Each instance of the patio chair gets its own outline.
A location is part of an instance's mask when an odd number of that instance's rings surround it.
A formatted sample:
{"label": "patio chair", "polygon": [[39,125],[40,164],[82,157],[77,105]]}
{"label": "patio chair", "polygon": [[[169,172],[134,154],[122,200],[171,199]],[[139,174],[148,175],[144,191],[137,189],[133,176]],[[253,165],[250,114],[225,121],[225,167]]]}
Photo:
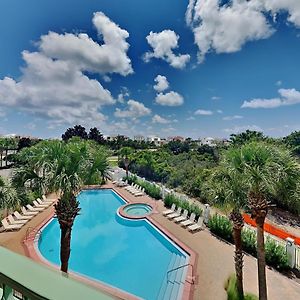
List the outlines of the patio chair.
{"label": "patio chair", "polygon": [[176,211],[177,212],[175,212],[166,216],[168,217],[166,218],[170,219],[170,220],[180,216],[181,214],[182,208],[180,207],[178,207]]}
{"label": "patio chair", "polygon": [[21,208],[21,210],[23,214],[23,215],[28,216],[34,216],[38,214],[38,211],[32,211],[26,210],[24,206]]}
{"label": "patio chair", "polygon": [[166,210],[161,213],[165,216],[167,216],[169,214],[174,213],[176,208],[176,205],[173,203],[170,209]]}
{"label": "patio chair", "polygon": [[46,207],[43,208],[33,207],[29,204],[27,205],[26,206],[29,211],[38,212],[40,212],[44,210],[45,208]]}
{"label": "patio chair", "polygon": [[24,224],[13,225],[9,224],[8,223],[6,219],[3,219],[1,222],[6,232],[7,231],[11,231],[20,229]]}
{"label": "patio chair", "polygon": [[203,218],[199,217],[198,220],[199,221],[195,224],[188,226],[188,230],[192,232],[199,230],[201,230],[203,225]]}
{"label": "patio chair", "polygon": [[136,193],[133,195],[137,197],[138,196],[143,196],[145,193],[145,189],[143,188],[141,189],[139,189],[141,190]]}
{"label": "patio chair", "polygon": [[36,201],[38,204],[48,207],[52,205],[54,203],[50,202],[47,202],[43,201],[39,198],[37,198]]}
{"label": "patio chair", "polygon": [[13,220],[15,219],[11,216],[13,215],[10,215],[7,217],[11,225],[15,225],[22,224],[24,225],[25,224],[29,221],[27,220]]}
{"label": "patio chair", "polygon": [[16,210],[13,214],[16,218],[18,220],[29,220],[33,218],[33,215],[22,215],[18,212]]}
{"label": "patio chair", "polygon": [[180,216],[176,218],[174,218],[174,222],[177,223],[181,222],[185,220],[187,220],[188,212],[188,210],[184,210],[183,214]]}
{"label": "patio chair", "polygon": [[35,200],[33,201],[34,207],[41,208],[46,208],[50,205],[46,204],[40,204],[36,201]]}
{"label": "patio chair", "polygon": [[196,217],[195,213],[193,213],[191,214],[189,219],[181,222],[180,225],[184,227],[186,227],[194,224],[195,218]]}

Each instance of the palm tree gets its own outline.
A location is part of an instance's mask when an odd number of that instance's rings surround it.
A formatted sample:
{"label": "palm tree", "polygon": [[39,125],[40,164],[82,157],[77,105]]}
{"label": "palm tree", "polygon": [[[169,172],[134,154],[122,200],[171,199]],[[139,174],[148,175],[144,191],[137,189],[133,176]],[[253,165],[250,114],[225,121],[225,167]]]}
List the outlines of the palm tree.
{"label": "palm tree", "polygon": [[126,177],[128,177],[128,169],[131,162],[131,156],[133,152],[133,149],[129,147],[124,147],[119,150],[119,157],[123,160],[126,172]]}
{"label": "palm tree", "polygon": [[268,199],[278,196],[278,187],[282,186],[282,182],[288,178],[290,183],[289,187],[293,186],[296,188],[299,177],[300,170],[298,162],[292,156],[289,151],[277,145],[264,142],[251,142],[243,146],[235,151],[234,159],[236,163],[236,170],[240,173],[247,188],[248,200],[248,205],[250,209],[252,218],[255,219],[257,227],[257,255],[258,269],[259,291],[259,300],[267,300],[267,295],[266,274],[265,269],[266,265],[265,258],[264,235],[264,227],[265,219],[268,213],[269,203]]}
{"label": "palm tree", "polygon": [[19,204],[19,200],[18,199],[16,190],[14,189],[9,181],[0,176],[0,210],[5,210],[7,214],[7,210],[16,208]]}
{"label": "palm tree", "polygon": [[235,261],[235,269],[237,281],[237,287],[239,299],[244,299],[243,280],[243,255],[241,234],[244,224],[244,220],[241,211],[246,207],[247,201],[247,195],[244,183],[243,178],[239,172],[237,172],[237,163],[234,159],[235,152],[232,150],[226,152],[219,165],[213,172],[207,184],[214,203],[223,209],[230,210],[229,217],[233,225],[233,237],[235,248],[234,263]]}
{"label": "palm tree", "polygon": [[[60,225],[61,233],[60,258],[61,262],[61,271],[68,272],[68,263],[70,255],[71,235],[73,225],[76,217],[80,212],[79,203],[76,199],[76,192],[85,184],[96,184],[102,181],[108,165],[106,152],[101,148],[95,148],[97,144],[78,138],[71,138],[68,143],[57,141],[44,141],[26,151],[27,159],[27,168],[31,168],[32,172],[26,172],[32,174],[35,182],[39,182],[35,177],[42,178],[41,185],[45,191],[58,193],[59,199],[55,207],[57,218]],[[25,179],[28,181],[30,176]]]}

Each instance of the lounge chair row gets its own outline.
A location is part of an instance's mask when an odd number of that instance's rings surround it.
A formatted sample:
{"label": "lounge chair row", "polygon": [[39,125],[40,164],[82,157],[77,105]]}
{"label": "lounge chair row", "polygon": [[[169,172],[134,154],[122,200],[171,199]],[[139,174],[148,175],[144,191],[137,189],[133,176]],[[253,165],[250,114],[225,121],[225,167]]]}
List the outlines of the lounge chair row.
{"label": "lounge chair row", "polygon": [[176,211],[175,212],[176,206],[177,205],[173,204],[172,204],[171,208],[167,210],[163,211],[163,215],[167,217],[168,219],[172,220],[176,223],[178,223],[182,226],[187,228],[189,231],[193,232],[199,230],[201,230],[203,226],[203,218],[199,217],[196,223],[195,219],[196,217],[195,213],[191,213],[190,217],[188,219],[188,211],[184,209],[182,214],[182,208],[178,206]]}
{"label": "lounge chair row", "polygon": [[145,189],[136,184],[132,183],[130,186],[126,186],[125,189],[129,192],[135,196],[143,196],[145,193]]}
{"label": "lounge chair row", "polygon": [[7,231],[17,230],[22,227],[41,211],[42,211],[47,208],[51,205],[57,200],[53,199],[47,199],[44,194],[43,197],[43,201],[39,198],[32,202],[34,206],[29,205],[29,204],[24,207],[21,208],[22,214],[17,211],[3,219],[1,222],[6,232]]}

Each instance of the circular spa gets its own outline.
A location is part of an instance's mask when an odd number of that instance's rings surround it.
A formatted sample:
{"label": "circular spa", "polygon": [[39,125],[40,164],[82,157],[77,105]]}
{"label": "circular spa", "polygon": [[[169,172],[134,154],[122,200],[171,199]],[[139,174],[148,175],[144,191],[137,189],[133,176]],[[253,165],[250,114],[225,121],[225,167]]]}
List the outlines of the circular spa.
{"label": "circular spa", "polygon": [[123,213],[128,216],[133,217],[142,217],[151,213],[152,209],[152,208],[150,205],[142,203],[136,203],[134,204],[129,204],[124,206],[122,210]]}

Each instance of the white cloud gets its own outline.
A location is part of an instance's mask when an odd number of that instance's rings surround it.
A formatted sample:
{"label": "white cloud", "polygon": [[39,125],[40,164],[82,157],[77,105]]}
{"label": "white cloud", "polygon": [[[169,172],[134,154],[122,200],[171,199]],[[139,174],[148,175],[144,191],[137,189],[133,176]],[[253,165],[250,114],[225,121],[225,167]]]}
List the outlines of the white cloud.
{"label": "white cloud", "polygon": [[121,92],[118,94],[117,101],[121,103],[125,103],[125,98],[129,97],[130,95],[128,88],[123,86],[122,88],[121,86]]}
{"label": "white cloud", "polygon": [[77,69],[75,65],[67,61],[57,60],[47,57],[44,54],[37,52],[32,53],[24,51],[22,54],[26,65],[23,69],[23,75],[19,81],[6,77],[0,81],[0,104],[9,107],[14,107],[20,110],[39,115],[52,119],[51,123],[59,125],[63,123],[74,124],[78,122],[87,124],[93,122],[101,122],[106,118],[99,112],[100,106],[116,103],[108,90],[104,89],[100,83],[96,80],[90,79]]}
{"label": "white cloud", "polygon": [[186,22],[193,30],[195,41],[199,49],[198,57],[200,62],[204,60],[206,54],[212,51],[219,53],[232,53],[240,50],[246,42],[258,40],[267,38],[275,32],[274,26],[269,22],[268,17],[273,17],[273,23],[277,22],[277,14],[287,12],[288,16],[287,21],[300,28],[300,1],[296,0],[230,0],[226,5],[217,0],[189,0],[189,4],[186,13]]}
{"label": "white cloud", "polygon": [[133,100],[129,100],[127,103],[127,108],[126,110],[122,110],[118,108],[116,108],[114,115],[119,118],[131,118],[136,119],[140,117],[146,116],[151,114],[151,110],[144,105],[143,103]]}
{"label": "white cloud", "polygon": [[146,38],[149,45],[153,48],[153,52],[149,52],[145,53],[144,58],[145,62],[149,62],[153,58],[159,58],[164,60],[168,62],[172,67],[181,69],[184,68],[190,59],[190,55],[186,54],[179,54],[177,55],[173,53],[174,49],[178,48],[178,43],[179,37],[174,31],[170,30],[164,30],[158,33],[151,32]]}
{"label": "white cloud", "polygon": [[223,120],[226,121],[230,121],[239,119],[243,119],[243,116],[237,115],[232,115],[234,116],[229,116],[223,117]]}
{"label": "white cloud", "polygon": [[169,88],[169,83],[166,77],[161,75],[157,75],[155,79],[153,80],[157,83],[152,87],[158,92],[162,92]]}
{"label": "white cloud", "polygon": [[110,105],[116,102],[109,91],[102,86],[97,80],[89,78],[84,72],[99,73],[103,75],[105,80],[106,73],[118,73],[125,76],[133,72],[130,60],[127,56],[128,44],[126,40],[129,36],[127,31],[122,29],[102,13],[98,12],[93,15],[93,23],[103,40],[102,46],[94,41],[86,34],[60,34],[52,32],[42,36],[36,44],[40,48],[38,52],[23,51],[22,55],[25,62],[20,79],[16,80],[9,77],[0,80],[0,105],[44,117],[48,120],[48,126],[52,128],[64,124],[72,125],[78,123],[86,126],[98,124],[102,125],[106,118],[100,111],[103,105]]}
{"label": "white cloud", "polygon": [[194,114],[197,115],[204,115],[209,116],[207,115],[211,115],[214,113],[210,110],[207,110],[199,109],[197,110],[196,110]]}
{"label": "white cloud", "polygon": [[244,101],[244,102],[241,107],[244,108],[274,108],[282,106],[294,105],[300,103],[300,92],[294,89],[279,89],[278,92],[281,96],[277,98],[268,99],[264,99],[258,98],[247,101]]}
{"label": "white cloud", "polygon": [[222,130],[225,132],[231,134],[235,134],[243,132],[247,130],[256,131],[262,132],[263,130],[259,126],[255,125],[245,125],[243,126],[236,126],[232,128],[226,128]]}
{"label": "white cloud", "polygon": [[101,74],[110,73],[118,73],[122,75],[127,75],[133,72],[131,65],[131,61],[127,55],[129,44],[125,41],[129,36],[128,32],[122,29],[101,12],[98,12],[94,14],[92,21],[98,32],[98,35],[102,37],[104,43],[101,45],[91,39],[88,35],[83,33],[77,34],[66,33],[60,34],[54,32],[50,32],[46,35],[41,36],[41,40],[39,43],[40,50],[47,56],[57,59],[70,61],[81,70],[99,73]]}
{"label": "white cloud", "polygon": [[222,114],[223,112],[223,111],[219,109],[218,111],[217,109],[217,113]]}
{"label": "white cloud", "polygon": [[280,80],[279,79],[276,83],[277,86],[281,86],[282,85],[282,81]]}
{"label": "white cloud", "polygon": [[152,119],[153,124],[154,123],[167,124],[171,123],[171,121],[165,118],[164,118],[157,114],[155,114]]}
{"label": "white cloud", "polygon": [[160,93],[156,96],[155,101],[158,104],[165,106],[179,106],[183,104],[184,103],[184,99],[183,98],[179,93],[172,91],[169,92],[164,94],[162,93]]}
{"label": "white cloud", "polygon": [[185,119],[188,121],[192,121],[195,120],[195,117],[191,116]]}
{"label": "white cloud", "polygon": [[222,98],[218,96],[214,96],[210,98],[213,100],[220,100]]}

